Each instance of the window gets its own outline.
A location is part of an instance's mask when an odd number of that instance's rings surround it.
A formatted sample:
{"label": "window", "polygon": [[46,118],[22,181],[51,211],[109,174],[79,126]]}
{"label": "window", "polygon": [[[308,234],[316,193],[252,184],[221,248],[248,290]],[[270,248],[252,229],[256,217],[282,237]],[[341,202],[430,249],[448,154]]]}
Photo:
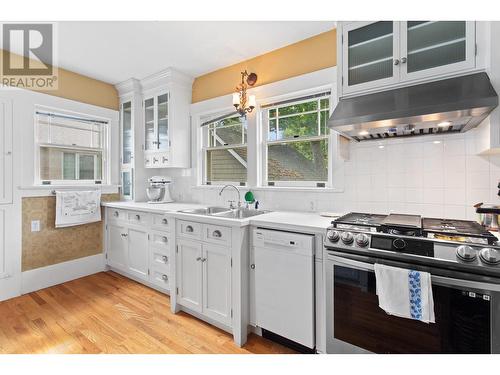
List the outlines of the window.
{"label": "window", "polygon": [[103,174],[105,170],[104,165],[106,158],[107,143],[106,139],[108,122],[101,120],[40,110],[36,112],[35,120],[38,162],[38,181],[43,184],[79,182],[94,183],[100,183],[107,180]]}
{"label": "window", "polygon": [[263,167],[265,184],[272,186],[310,186],[325,187],[329,180],[328,175],[328,137],[329,133],[327,125],[330,105],[330,93],[326,92],[305,98],[290,100],[275,104],[263,106],[264,160]]}
{"label": "window", "polygon": [[231,115],[220,117],[214,120],[202,121],[203,147],[203,163],[204,167],[203,180],[205,184],[230,182],[242,185],[246,185],[247,179],[247,123],[246,118],[231,114]]}

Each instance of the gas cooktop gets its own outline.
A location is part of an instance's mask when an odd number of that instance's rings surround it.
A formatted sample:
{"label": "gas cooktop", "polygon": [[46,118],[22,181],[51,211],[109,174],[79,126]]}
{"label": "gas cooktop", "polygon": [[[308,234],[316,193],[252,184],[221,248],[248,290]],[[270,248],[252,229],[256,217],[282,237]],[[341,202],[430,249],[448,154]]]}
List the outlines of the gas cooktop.
{"label": "gas cooktop", "polygon": [[398,258],[421,263],[438,263],[442,266],[449,268],[460,268],[469,271],[492,272],[500,275],[500,247],[497,242],[497,238],[478,223],[473,221],[433,218],[423,218],[418,215],[394,214],[386,215],[362,213],[350,213],[332,221],[332,226],[328,228],[325,243],[326,250],[356,253],[372,256]]}

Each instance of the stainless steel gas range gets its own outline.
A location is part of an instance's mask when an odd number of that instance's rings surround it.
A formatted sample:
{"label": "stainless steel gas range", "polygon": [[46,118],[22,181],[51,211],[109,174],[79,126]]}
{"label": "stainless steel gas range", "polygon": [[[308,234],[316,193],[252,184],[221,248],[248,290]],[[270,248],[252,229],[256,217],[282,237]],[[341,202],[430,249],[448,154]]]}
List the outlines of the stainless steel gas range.
{"label": "stainless steel gas range", "polygon": [[[425,218],[415,215],[403,215],[399,214],[379,215],[360,213],[350,213],[332,222],[326,233],[324,247],[326,293],[325,314],[327,334],[326,339],[326,353],[500,353],[500,247],[497,243],[497,238],[477,223],[472,221]],[[436,323],[429,324],[386,314],[378,305],[374,267],[376,263],[431,273]]]}

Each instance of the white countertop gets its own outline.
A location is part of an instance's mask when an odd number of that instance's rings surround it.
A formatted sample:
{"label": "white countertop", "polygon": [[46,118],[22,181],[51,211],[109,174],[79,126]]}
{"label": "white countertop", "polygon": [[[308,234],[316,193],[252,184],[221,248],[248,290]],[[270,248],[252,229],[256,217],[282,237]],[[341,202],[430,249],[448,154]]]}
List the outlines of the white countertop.
{"label": "white countertop", "polygon": [[287,230],[324,233],[327,227],[331,225],[331,221],[335,218],[319,216],[319,213],[311,212],[297,212],[276,211],[251,218],[251,225]]}
{"label": "white countertop", "polygon": [[319,213],[309,212],[301,212],[275,211],[244,219],[233,219],[221,217],[176,212],[182,210],[207,207],[207,205],[188,203],[178,203],[150,204],[146,202],[135,202],[126,201],[122,202],[103,202],[102,205],[108,207],[127,209],[157,213],[175,213],[176,218],[187,220],[194,220],[198,219],[208,223],[216,223],[224,225],[237,226],[244,226],[249,225],[267,227],[275,229],[304,232],[323,233],[330,224],[333,218],[320,216]]}

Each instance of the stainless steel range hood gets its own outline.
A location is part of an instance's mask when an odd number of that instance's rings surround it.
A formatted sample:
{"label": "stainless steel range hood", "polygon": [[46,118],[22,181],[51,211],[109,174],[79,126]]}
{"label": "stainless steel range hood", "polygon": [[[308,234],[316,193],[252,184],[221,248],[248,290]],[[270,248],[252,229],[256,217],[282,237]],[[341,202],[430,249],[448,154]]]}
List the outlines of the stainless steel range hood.
{"label": "stainless steel range hood", "polygon": [[357,141],[406,136],[413,136],[440,133],[464,132],[477,126],[498,104],[498,97],[486,73],[475,74],[401,88],[351,98],[341,99],[330,117],[328,125],[332,129],[349,138]]}

